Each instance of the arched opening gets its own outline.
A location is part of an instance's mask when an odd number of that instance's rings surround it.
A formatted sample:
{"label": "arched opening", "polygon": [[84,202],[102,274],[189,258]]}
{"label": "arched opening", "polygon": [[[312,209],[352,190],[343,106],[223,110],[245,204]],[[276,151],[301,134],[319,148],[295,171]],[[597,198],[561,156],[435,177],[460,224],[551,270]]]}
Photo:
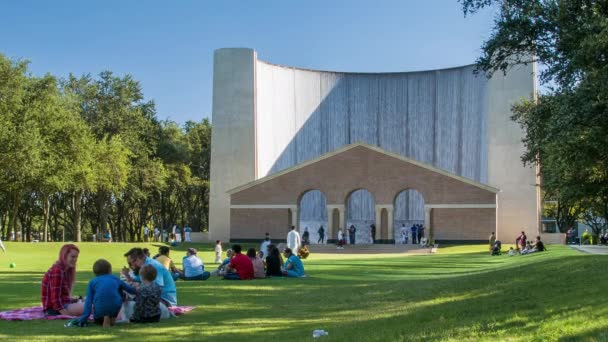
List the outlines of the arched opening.
{"label": "arched opening", "polygon": [[[365,189],[360,189],[355,191],[354,191],[347,197],[346,204],[346,226],[345,228],[347,233],[346,235],[348,243],[351,243],[350,235],[348,233],[348,229],[352,226],[356,227],[355,228],[354,240],[355,244],[373,244],[371,234],[371,225],[375,225],[376,220],[375,215],[375,199],[372,193]],[[378,238],[379,226],[376,233]]]}
{"label": "arched opening", "polygon": [[396,243],[405,243],[404,236],[404,226],[408,233],[408,243],[413,243],[412,234],[412,226],[424,225],[425,215],[424,207],[425,203],[423,195],[418,191],[414,189],[409,189],[400,192],[395,198],[394,209],[394,218],[393,223],[394,231],[394,235]]}
{"label": "arched opening", "polygon": [[323,192],[316,190],[309,190],[302,195],[299,202],[299,227],[300,235],[303,236],[307,230],[309,234],[309,240],[311,244],[320,243],[319,236],[319,228],[322,226],[324,230],[325,239],[324,240],[326,244],[328,236],[327,200]]}

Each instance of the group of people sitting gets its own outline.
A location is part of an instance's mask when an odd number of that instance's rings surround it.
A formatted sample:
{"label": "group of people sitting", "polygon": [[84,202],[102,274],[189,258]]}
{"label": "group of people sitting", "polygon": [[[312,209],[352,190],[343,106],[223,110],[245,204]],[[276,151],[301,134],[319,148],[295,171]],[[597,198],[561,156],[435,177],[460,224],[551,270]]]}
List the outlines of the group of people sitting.
{"label": "group of people sitting", "polygon": [[140,323],[157,322],[162,318],[170,317],[168,307],[177,306],[177,296],[175,283],[171,274],[162,264],[146,255],[141,248],[133,248],[125,254],[129,267],[121,271],[124,281],[112,274],[112,266],[106,259],[98,259],[93,265],[94,278],[88,283],[86,298],[72,296],[72,291],[75,279],[76,265],[80,251],[76,245],[66,244],[60,249],[59,258],[44,275],[41,286],[43,310],[46,316],[66,315],[79,317],[74,325],[86,326],[91,312],[95,322],[106,327],[113,325],[119,316],[122,320]]}
{"label": "group of people sitting", "polygon": [[[189,248],[182,261],[183,269],[179,271],[169,256],[170,250],[168,246],[160,246],[158,255],[150,257],[148,249],[132,248],[124,255],[129,266],[122,269],[120,278],[112,274],[112,265],[106,259],[97,259],[92,268],[95,276],[88,284],[86,298],[72,296],[72,292],[75,281],[76,265],[80,251],[75,244],[66,244],[61,248],[58,259],[43,276],[41,287],[41,299],[44,313],[48,316],[66,315],[77,317],[74,324],[78,326],[88,325],[89,316],[93,313],[94,322],[105,327],[111,326],[118,320],[142,323],[158,322],[162,318],[171,317],[168,307],[177,306],[177,294],[175,280],[207,280],[212,273],[204,270],[204,265],[195,248]],[[214,272],[225,279],[238,280],[272,277],[305,277],[303,262],[289,248],[285,248],[282,256],[277,247],[269,244],[266,252],[256,253],[255,248],[250,248],[246,255],[241,254],[243,248],[236,243],[227,253],[227,257]],[[221,242],[219,242],[221,256]]]}
{"label": "group of people sitting", "polygon": [[[511,256],[518,254],[522,254],[522,255],[545,251],[546,251],[546,247],[542,241],[540,236],[537,236],[534,242],[528,241],[526,235],[523,230],[520,235],[517,237],[515,242],[516,248],[510,247],[508,254]],[[501,255],[501,250],[502,244],[500,240],[497,240],[494,232],[492,232],[489,239],[490,247],[490,255]]]}
{"label": "group of people sitting", "polygon": [[[255,248],[249,248],[246,255],[242,255],[242,248],[240,244],[236,244],[226,251],[226,257],[213,273],[213,274],[229,280],[243,280],[272,277],[305,277],[304,266],[299,256],[295,255],[291,248],[285,248],[282,256],[278,247],[272,244],[267,244],[266,251],[260,250],[258,253]],[[216,244],[216,261],[218,250]]]}

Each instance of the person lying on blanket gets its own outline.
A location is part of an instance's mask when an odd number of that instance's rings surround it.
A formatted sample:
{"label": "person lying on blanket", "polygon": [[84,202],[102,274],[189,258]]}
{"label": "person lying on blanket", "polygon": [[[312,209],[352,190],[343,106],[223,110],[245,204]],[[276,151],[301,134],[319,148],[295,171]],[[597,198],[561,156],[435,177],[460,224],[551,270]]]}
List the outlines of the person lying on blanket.
{"label": "person lying on blanket", "polygon": [[44,313],[48,316],[66,315],[73,316],[79,316],[83,313],[84,305],[78,298],[72,296],[72,291],[75,280],[75,270],[79,252],[78,247],[73,244],[66,244],[61,249],[59,253],[59,258],[44,275],[41,285],[41,299]]}

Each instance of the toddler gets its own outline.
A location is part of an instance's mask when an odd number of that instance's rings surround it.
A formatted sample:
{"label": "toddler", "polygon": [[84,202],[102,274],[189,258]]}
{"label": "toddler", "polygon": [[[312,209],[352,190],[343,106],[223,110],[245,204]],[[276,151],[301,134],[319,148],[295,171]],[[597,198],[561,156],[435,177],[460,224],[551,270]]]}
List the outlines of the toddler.
{"label": "toddler", "polygon": [[139,274],[142,282],[142,284],[135,298],[135,305],[131,321],[137,323],[148,323],[159,322],[161,315],[160,303],[162,289],[153,281],[156,279],[157,273],[156,269],[151,265],[144,265],[140,270]]}
{"label": "toddler", "polygon": [[91,280],[88,285],[87,294],[83,314],[78,320],[78,326],[84,326],[87,322],[93,306],[94,308],[93,316],[95,323],[102,325],[104,327],[109,327],[114,324],[117,316],[122,306],[122,291],[133,294],[137,293],[135,289],[122,281],[117,277],[111,274],[112,270],[111,265],[106,259],[98,259],[93,266],[93,271],[96,277]]}
{"label": "toddler", "polygon": [[215,263],[220,263],[221,261],[222,250],[221,241],[219,240],[216,241],[215,252]]}

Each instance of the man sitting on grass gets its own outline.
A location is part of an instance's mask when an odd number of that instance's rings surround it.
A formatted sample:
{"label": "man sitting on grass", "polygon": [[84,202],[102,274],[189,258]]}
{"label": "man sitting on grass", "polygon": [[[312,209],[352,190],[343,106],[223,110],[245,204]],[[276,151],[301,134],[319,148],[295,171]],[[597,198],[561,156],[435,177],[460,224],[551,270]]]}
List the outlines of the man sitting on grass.
{"label": "man sitting on grass", "polygon": [[242,248],[239,244],[235,244],[232,248],[234,254],[228,265],[226,269],[226,274],[224,275],[224,279],[235,280],[246,280],[254,278],[254,269],[253,264],[249,257],[245,255],[241,254]]}
{"label": "man sitting on grass", "polygon": [[[157,270],[157,275],[154,282],[162,289],[161,301],[168,307],[177,305],[177,298],[175,282],[169,271],[161,264],[155,260],[146,256],[141,248],[133,248],[125,254],[128,264],[135,273],[138,274],[140,269],[145,265],[151,265]],[[131,277],[129,273],[128,269],[123,269],[122,273],[128,282],[136,282],[141,283],[141,278],[138,276]]]}

